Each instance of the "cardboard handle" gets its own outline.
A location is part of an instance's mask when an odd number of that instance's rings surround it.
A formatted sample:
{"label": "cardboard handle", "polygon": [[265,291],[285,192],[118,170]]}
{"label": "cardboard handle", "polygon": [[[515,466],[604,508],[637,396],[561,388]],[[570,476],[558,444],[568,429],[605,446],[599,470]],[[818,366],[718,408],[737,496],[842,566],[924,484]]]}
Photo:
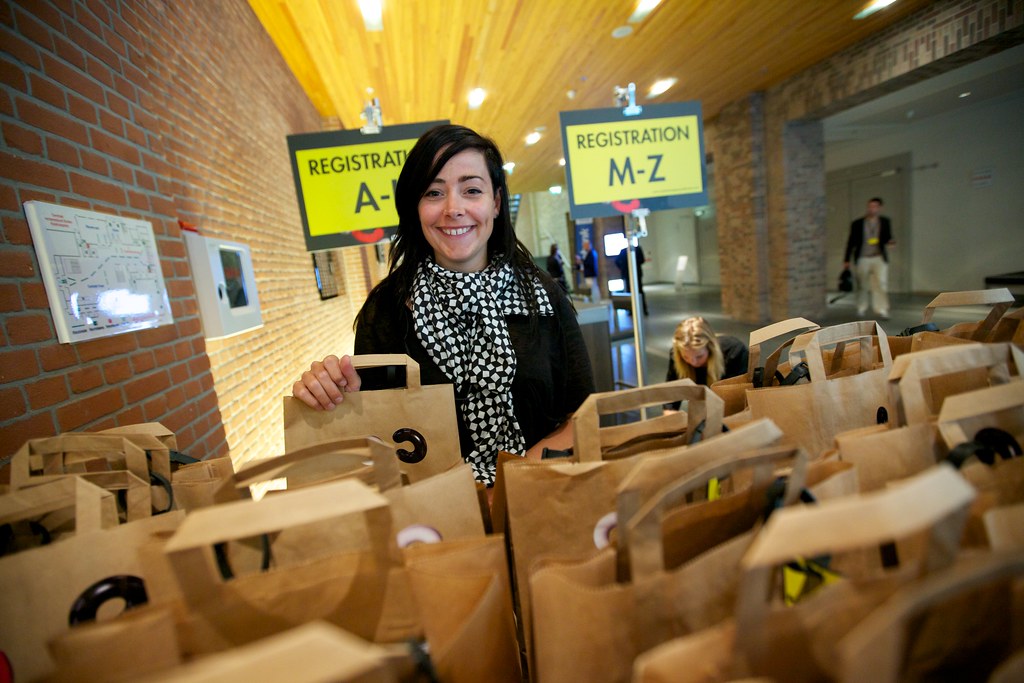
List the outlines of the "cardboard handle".
{"label": "cardboard handle", "polygon": [[65,466],[66,454],[82,455],[95,454],[97,458],[109,459],[110,454],[123,455],[126,469],[145,481],[149,481],[149,468],[144,450],[127,438],[119,435],[105,435],[93,433],[68,433],[51,437],[27,440],[12,458],[10,465],[10,483],[12,491],[32,484],[31,461],[33,457],[42,458],[43,473],[47,475],[67,474]]}
{"label": "cardboard handle", "polygon": [[1002,384],[1011,380],[1010,363],[1017,367],[1018,377],[1024,366],[1024,353],[1011,343],[993,344],[972,343],[931,349],[901,356],[889,375],[890,393],[902,424],[920,424],[929,421],[928,379],[974,369],[987,368],[993,384]]}
{"label": "cardboard handle", "polygon": [[420,374],[420,366],[416,361],[406,354],[364,354],[350,356],[353,366],[356,370],[369,368],[395,366],[402,366],[406,368],[406,387],[412,389],[421,387]]}
{"label": "cardboard handle", "polygon": [[974,305],[989,305],[991,309],[972,334],[970,338],[975,341],[984,341],[993,330],[998,321],[1015,301],[1014,297],[1007,288],[975,290],[942,293],[936,296],[925,308],[922,315],[922,324],[931,321],[935,310],[941,308]]}
{"label": "cardboard handle", "polygon": [[[1024,381],[1015,381],[1007,384],[994,386],[951,396],[945,400],[940,410],[937,426],[946,446],[950,449],[973,439],[978,430],[984,427],[1012,427],[1006,431],[1024,434]],[[966,428],[967,423],[971,425],[970,429]]]}
{"label": "cardboard handle", "polygon": [[325,442],[297,450],[275,457],[260,460],[243,467],[235,476],[234,487],[239,488],[246,488],[252,485],[287,475],[287,470],[298,464],[326,454],[335,454],[354,449],[365,448],[369,450],[372,461],[373,478],[378,490],[382,492],[401,485],[401,472],[394,449],[377,437],[369,436],[360,438],[335,440]]}
{"label": "cardboard handle", "polygon": [[43,482],[38,485],[12,491],[0,497],[0,524],[4,524],[36,518],[66,508],[74,507],[76,534],[118,526],[119,521],[114,494],[80,477],[65,475]]}
{"label": "cardboard handle", "polygon": [[665,512],[684,503],[687,495],[706,486],[710,480],[724,478],[744,469],[754,469],[753,487],[758,487],[767,483],[781,462],[794,458],[794,466],[787,482],[785,504],[792,503],[806,483],[807,453],[801,449],[789,447],[776,447],[760,450],[739,458],[726,458],[692,475],[680,479],[667,485],[644,504],[632,518],[619,525],[620,540],[625,529],[625,542],[619,545],[620,552],[628,551],[632,578],[636,580],[664,571],[662,525]]}
{"label": "cardboard handle", "polygon": [[602,431],[600,424],[600,415],[625,411],[682,400],[688,401],[687,437],[690,437],[701,421],[705,421],[704,434],[707,436],[721,434],[724,409],[724,401],[708,387],[697,385],[688,379],[625,390],[590,394],[572,417],[574,440],[574,451],[580,462],[593,462],[601,460],[602,442]]}
{"label": "cardboard handle", "polygon": [[[795,335],[818,329],[820,325],[803,318],[797,317],[780,321],[758,329],[751,332],[749,338],[749,361],[747,375],[747,382],[753,381],[754,369],[760,365],[762,355],[761,350],[762,345],[771,340],[788,335]],[[791,344],[793,340],[788,340],[776,348],[775,353],[781,352],[782,348]]]}
{"label": "cardboard handle", "polygon": [[811,381],[824,381],[827,377],[822,356],[822,346],[837,345],[836,353],[841,357],[846,342],[855,341],[860,342],[862,370],[870,370],[874,359],[873,346],[870,342],[872,337],[877,337],[881,361],[884,367],[891,367],[893,361],[886,333],[876,321],[857,321],[828,327],[800,335],[794,342],[790,352],[790,358],[801,357],[807,362]]}
{"label": "cardboard handle", "polygon": [[907,627],[913,619],[930,608],[988,585],[1009,581],[1024,576],[1024,551],[1019,550],[1015,552],[977,556],[956,565],[947,570],[925,578],[916,585],[905,587],[853,628],[837,645],[840,683],[852,683],[856,681],[872,681],[876,683],[896,683],[900,678],[900,672],[907,646]]}

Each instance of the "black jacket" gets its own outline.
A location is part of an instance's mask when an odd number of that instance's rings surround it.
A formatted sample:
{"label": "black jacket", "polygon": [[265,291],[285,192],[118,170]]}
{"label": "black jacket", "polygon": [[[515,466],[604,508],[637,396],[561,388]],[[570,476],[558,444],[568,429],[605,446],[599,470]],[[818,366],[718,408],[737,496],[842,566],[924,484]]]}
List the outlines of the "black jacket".
{"label": "black jacket", "polygon": [[[864,224],[863,217],[852,222],[844,257],[844,262],[851,262],[855,264],[859,259],[863,244]],[[893,241],[892,236],[890,218],[883,216],[879,216],[879,243],[881,255],[884,261],[888,262],[886,246]]]}

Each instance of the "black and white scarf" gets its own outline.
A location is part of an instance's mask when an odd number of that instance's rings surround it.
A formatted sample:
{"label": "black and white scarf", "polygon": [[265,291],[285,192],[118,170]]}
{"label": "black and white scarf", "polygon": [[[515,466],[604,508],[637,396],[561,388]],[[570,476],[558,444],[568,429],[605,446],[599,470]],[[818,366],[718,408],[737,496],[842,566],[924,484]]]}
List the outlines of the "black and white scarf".
{"label": "black and white scarf", "polygon": [[[511,389],[516,370],[516,356],[510,340],[505,315],[529,315],[529,307],[516,283],[511,263],[500,266],[489,265],[481,272],[465,273],[447,270],[428,258],[419,268],[413,284],[412,306],[414,329],[418,339],[430,357],[454,384],[456,394],[466,396],[462,415],[473,440],[473,449],[467,457],[477,480],[489,485],[494,483],[497,453],[502,450],[518,454],[525,454],[525,439],[514,413]],[[553,315],[553,308],[540,281],[534,277],[534,293],[540,315]]]}

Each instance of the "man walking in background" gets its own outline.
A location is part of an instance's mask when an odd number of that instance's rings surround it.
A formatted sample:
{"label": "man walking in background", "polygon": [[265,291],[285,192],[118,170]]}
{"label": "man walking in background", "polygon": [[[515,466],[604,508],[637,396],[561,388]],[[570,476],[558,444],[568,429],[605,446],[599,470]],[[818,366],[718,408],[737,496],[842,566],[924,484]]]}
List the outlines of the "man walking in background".
{"label": "man walking in background", "polygon": [[868,201],[866,215],[852,222],[844,256],[844,269],[849,268],[852,259],[858,285],[857,302],[857,315],[863,317],[867,311],[869,292],[873,311],[882,319],[888,319],[889,314],[888,285],[888,259],[887,248],[895,245],[892,235],[890,218],[880,215],[883,202],[881,198],[875,197]]}

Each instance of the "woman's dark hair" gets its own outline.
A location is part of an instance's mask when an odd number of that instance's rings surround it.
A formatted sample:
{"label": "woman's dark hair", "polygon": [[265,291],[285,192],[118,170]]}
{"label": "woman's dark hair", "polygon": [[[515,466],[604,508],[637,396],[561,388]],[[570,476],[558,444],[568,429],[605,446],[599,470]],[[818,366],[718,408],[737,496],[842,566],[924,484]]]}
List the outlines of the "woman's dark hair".
{"label": "woman's dark hair", "polygon": [[495,265],[511,262],[518,283],[533,311],[536,306],[532,292],[532,279],[539,271],[528,250],[516,237],[510,216],[508,187],[501,154],[493,141],[464,126],[445,124],[430,129],[421,136],[409,153],[398,180],[395,195],[399,224],[390,252],[388,278],[377,286],[376,291],[386,285],[398,302],[406,302],[411,295],[413,282],[420,264],[434,252],[423,234],[418,211],[419,202],[430,185],[452,157],[466,150],[476,150],[483,154],[494,191],[499,200],[499,211],[493,222],[493,231],[487,246],[489,262]]}

